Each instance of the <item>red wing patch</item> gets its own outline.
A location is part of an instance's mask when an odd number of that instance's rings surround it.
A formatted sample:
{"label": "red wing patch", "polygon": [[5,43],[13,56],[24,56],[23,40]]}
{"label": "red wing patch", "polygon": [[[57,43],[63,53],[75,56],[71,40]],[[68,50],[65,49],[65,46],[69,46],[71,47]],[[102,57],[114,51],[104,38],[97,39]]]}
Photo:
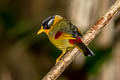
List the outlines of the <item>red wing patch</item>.
{"label": "red wing patch", "polygon": [[75,39],[71,39],[68,41],[72,44],[78,43],[82,42],[81,38],[79,36]]}
{"label": "red wing patch", "polygon": [[72,44],[73,44],[77,41],[75,39],[71,39],[68,41]]}
{"label": "red wing patch", "polygon": [[77,39],[76,39],[78,43],[82,42],[81,38],[78,36]]}
{"label": "red wing patch", "polygon": [[57,39],[61,36],[62,32],[57,32],[55,36],[55,39]]}

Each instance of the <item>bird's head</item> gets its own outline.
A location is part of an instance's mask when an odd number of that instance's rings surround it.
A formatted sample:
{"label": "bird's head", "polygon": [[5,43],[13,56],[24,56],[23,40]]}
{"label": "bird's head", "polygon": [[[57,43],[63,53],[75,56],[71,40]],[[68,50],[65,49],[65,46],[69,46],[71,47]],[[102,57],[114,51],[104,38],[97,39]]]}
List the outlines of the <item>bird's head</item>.
{"label": "bird's head", "polygon": [[45,19],[42,23],[40,29],[37,33],[37,34],[41,34],[42,32],[46,32],[44,33],[48,34],[52,27],[58,22],[62,19],[64,19],[62,17],[58,15],[53,15],[55,16],[51,16]]}

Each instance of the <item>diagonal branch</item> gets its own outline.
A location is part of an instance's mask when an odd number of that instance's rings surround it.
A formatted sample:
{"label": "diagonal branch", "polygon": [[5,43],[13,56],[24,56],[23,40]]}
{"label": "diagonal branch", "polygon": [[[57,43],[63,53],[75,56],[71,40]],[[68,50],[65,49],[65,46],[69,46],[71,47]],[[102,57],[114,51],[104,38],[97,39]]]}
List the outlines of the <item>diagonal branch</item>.
{"label": "diagonal branch", "polygon": [[[120,11],[120,0],[116,0],[116,1],[110,9],[106,12],[104,16],[102,16],[94,26],[90,28],[90,31],[89,29],[85,35],[84,35],[82,39],[85,44],[88,45],[96,36],[100,31],[103,31],[101,30],[105,27],[106,23],[107,25],[108,23],[114,15]],[[79,51],[77,48],[75,48],[71,50],[66,53],[62,59],[62,61],[54,65],[53,67],[48,73],[42,80],[56,80],[60,75],[67,67],[75,58],[80,52]]]}

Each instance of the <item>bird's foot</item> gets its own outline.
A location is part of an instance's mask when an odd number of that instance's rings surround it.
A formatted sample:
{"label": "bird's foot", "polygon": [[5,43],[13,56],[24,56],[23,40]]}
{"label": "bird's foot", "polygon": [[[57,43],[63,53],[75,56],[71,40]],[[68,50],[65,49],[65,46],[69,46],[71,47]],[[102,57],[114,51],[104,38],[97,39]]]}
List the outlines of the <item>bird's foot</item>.
{"label": "bird's foot", "polygon": [[56,64],[63,61],[62,58],[64,55],[66,51],[66,50],[67,49],[63,50],[62,54],[56,59]]}
{"label": "bird's foot", "polygon": [[56,62],[56,64],[63,61],[62,59],[57,59]]}

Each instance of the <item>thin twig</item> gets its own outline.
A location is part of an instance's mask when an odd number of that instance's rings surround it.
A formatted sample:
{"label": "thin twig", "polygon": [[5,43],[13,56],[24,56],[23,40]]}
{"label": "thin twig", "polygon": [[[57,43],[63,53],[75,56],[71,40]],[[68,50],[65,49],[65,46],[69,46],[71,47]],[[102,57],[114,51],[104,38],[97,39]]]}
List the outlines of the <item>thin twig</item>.
{"label": "thin twig", "polygon": [[[113,5],[105,14],[105,15],[100,18],[96,24],[92,27],[91,28],[91,29],[87,31],[87,32],[83,37],[82,39],[85,44],[88,45],[95,37],[105,26],[107,23],[108,25],[108,23],[114,15],[120,11],[120,0],[117,0]],[[54,65],[53,67],[43,79],[44,80],[56,80],[60,75],[67,67],[71,62],[75,59],[76,55],[80,54],[79,50],[76,48],[75,48],[71,50],[66,53],[62,59],[62,61],[56,64],[55,63],[55,67]]]}

